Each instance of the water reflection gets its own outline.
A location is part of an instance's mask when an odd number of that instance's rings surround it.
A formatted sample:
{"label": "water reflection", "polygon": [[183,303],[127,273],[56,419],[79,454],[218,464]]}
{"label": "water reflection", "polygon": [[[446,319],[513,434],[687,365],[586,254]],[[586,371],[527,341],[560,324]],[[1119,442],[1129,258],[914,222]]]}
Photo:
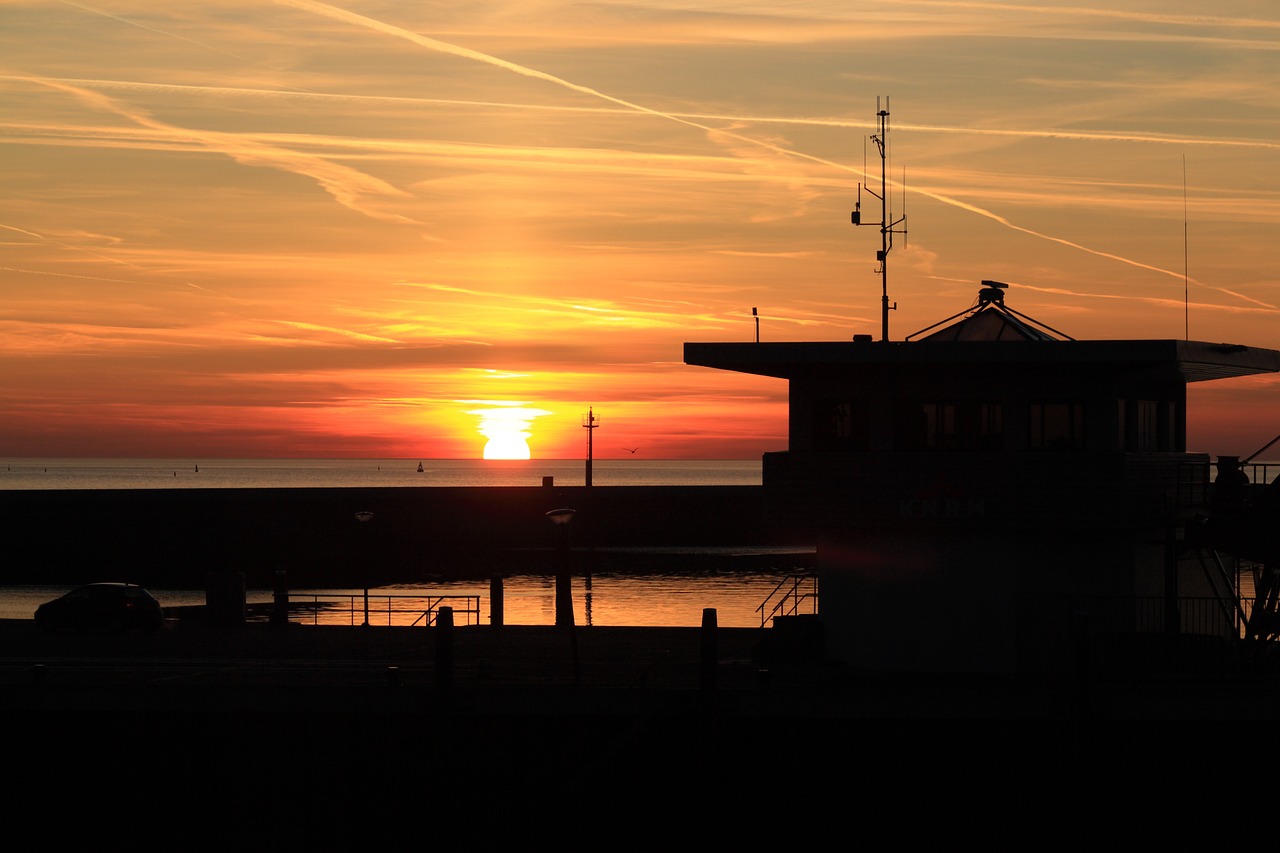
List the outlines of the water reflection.
{"label": "water reflection", "polygon": [[[698,575],[593,573],[574,577],[572,589],[576,623],[591,626],[699,627],[705,608],[715,608],[720,627],[760,627],[762,603],[792,572],[763,571]],[[387,586],[370,589],[370,620],[374,625],[388,624],[387,609],[393,609],[390,625],[410,625],[426,611],[444,605],[455,607],[455,624],[489,624],[492,618],[493,597],[490,579]],[[511,625],[553,625],[555,621],[555,575],[520,575],[502,578],[502,621]],[[301,589],[289,591],[293,621],[310,622],[313,607],[317,624],[350,624],[353,610],[362,611],[362,589]],[[51,586],[0,587],[0,618],[29,619],[38,605],[64,593],[71,587]],[[204,590],[151,590],[166,608],[206,604]],[[245,599],[249,605],[272,605],[273,591],[247,590]],[[467,619],[467,608],[478,608],[478,613]],[[394,607],[388,608],[387,597],[394,597]],[[364,617],[361,611],[355,618],[357,626]]]}

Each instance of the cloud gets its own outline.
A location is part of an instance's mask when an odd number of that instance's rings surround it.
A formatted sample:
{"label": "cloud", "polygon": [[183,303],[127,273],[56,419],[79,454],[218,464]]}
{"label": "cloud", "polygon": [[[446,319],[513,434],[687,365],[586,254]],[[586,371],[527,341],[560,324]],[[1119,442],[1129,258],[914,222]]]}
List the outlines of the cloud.
{"label": "cloud", "polygon": [[260,142],[240,134],[180,127],[155,119],[142,110],[128,107],[98,92],[52,79],[29,77],[25,81],[70,94],[92,109],[115,114],[157,133],[162,140],[188,144],[229,157],[242,165],[275,169],[311,178],[342,205],[372,218],[396,224],[413,224],[413,219],[372,206],[366,200],[368,196],[409,197],[407,193],[377,178],[316,156]]}

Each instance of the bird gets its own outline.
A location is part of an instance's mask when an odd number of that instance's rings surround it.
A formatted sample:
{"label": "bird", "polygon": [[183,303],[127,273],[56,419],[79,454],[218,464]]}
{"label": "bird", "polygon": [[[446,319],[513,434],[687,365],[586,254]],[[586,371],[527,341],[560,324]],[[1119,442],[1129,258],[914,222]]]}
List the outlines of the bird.
{"label": "bird", "polygon": [[629,453],[634,454],[636,453],[639,448],[637,447],[635,448],[625,448]]}

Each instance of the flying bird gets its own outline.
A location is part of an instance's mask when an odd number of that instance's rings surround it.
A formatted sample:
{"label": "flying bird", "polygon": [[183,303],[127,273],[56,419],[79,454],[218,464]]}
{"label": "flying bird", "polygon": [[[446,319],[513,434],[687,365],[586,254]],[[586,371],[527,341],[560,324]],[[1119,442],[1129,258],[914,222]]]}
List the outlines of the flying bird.
{"label": "flying bird", "polygon": [[625,448],[629,453],[634,454],[636,453],[639,448],[635,448]]}

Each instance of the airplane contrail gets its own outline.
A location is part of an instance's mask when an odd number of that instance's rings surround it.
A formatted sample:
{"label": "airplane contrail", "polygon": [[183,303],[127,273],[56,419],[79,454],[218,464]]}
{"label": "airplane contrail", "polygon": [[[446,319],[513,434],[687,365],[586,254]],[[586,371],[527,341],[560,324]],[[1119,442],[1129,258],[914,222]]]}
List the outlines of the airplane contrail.
{"label": "airplane contrail", "polygon": [[205,49],[238,59],[243,58],[234,54],[191,38],[156,28],[133,20],[115,15],[96,8],[66,0],[57,0],[57,2],[128,25],[150,32],[167,37],[181,40]]}
{"label": "airplane contrail", "polygon": [[377,178],[346,166],[330,162],[326,159],[252,140],[242,135],[178,127],[158,120],[141,110],[128,108],[100,92],[47,78],[37,77],[23,77],[18,79],[66,92],[95,108],[121,116],[141,126],[196,143],[207,150],[222,154],[244,165],[274,168],[312,178],[340,204],[369,217],[399,224],[421,224],[407,217],[370,208],[362,202],[365,194],[405,197],[409,194]]}
{"label": "airplane contrail", "polygon": [[[273,89],[149,82],[93,78],[66,78],[44,77],[43,79],[78,86],[129,91],[195,92],[218,96],[239,96],[263,98],[293,98],[365,103],[376,102],[515,109],[532,111],[620,115],[634,115],[638,109],[630,105],[609,107],[523,103],[485,100],[335,93],[292,89]],[[937,125],[897,122],[895,128],[923,133],[1027,139],[1061,139],[1075,141],[1126,142],[1204,147],[1280,149],[1280,141],[1240,138],[1210,138],[1185,135],[1114,131],[1001,128]],[[817,117],[706,113],[673,111],[654,114],[667,118],[695,121],[730,121],[819,127],[873,129],[875,123],[840,117]],[[0,80],[30,82],[30,77],[0,74]],[[697,123],[698,129],[708,129]]]}
{"label": "airplane contrail", "polygon": [[149,272],[143,267],[126,260],[105,255],[79,246],[75,246],[45,235],[15,226],[0,223],[0,228],[30,237],[40,241],[72,251],[81,253],[109,263],[117,264],[144,272]]}
{"label": "airplane contrail", "polygon": [[1135,11],[1076,6],[1040,6],[982,2],[973,2],[969,0],[910,0],[910,5],[938,8],[972,9],[985,11],[992,10],[1002,13],[1021,12],[1032,14],[1098,18],[1191,26],[1199,28],[1208,26],[1255,29],[1260,28],[1280,28],[1280,22],[1255,18],[1231,18],[1209,15],[1193,15]]}
{"label": "airplane contrail", "polygon": [[[314,0],[275,0],[276,4],[295,8],[401,39],[437,52],[473,60],[524,76],[540,80],[644,114],[676,122],[708,133],[717,134],[784,155],[803,159],[867,178],[867,174],[860,169],[720,128],[716,128],[676,114],[662,111],[620,98],[548,73],[478,51],[428,37],[385,22]],[[1015,224],[996,213],[942,194],[914,187],[913,192],[988,219],[1012,230],[1089,254],[1166,276],[1183,279],[1185,274],[1096,249]],[[1190,279],[1198,285],[1261,305],[1265,304],[1233,292]]]}

